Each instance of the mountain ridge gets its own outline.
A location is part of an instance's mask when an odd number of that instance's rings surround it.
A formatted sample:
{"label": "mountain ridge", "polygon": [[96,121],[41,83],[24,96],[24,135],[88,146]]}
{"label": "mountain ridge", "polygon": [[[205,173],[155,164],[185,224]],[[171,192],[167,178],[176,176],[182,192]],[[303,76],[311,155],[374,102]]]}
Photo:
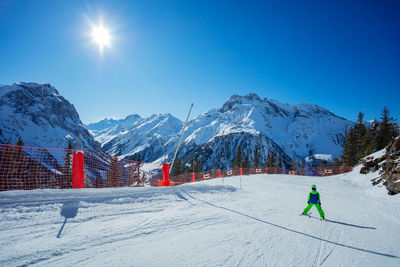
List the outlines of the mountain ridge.
{"label": "mountain ridge", "polygon": [[[288,165],[294,153],[296,159],[309,156],[315,153],[330,154],[336,158],[340,153],[345,129],[354,124],[315,104],[309,103],[303,103],[295,105],[283,104],[276,100],[262,99],[253,92],[244,96],[232,95],[221,107],[211,109],[190,120],[183,137],[182,147],[177,156],[189,161],[190,157],[198,156],[202,149],[195,147],[208,144],[210,142],[215,144],[215,138],[223,136],[233,136],[240,133],[246,133],[252,136],[261,136],[275,144],[272,153],[280,155]],[[130,151],[124,144],[129,143],[129,140],[125,140],[122,136],[111,136],[107,140],[107,129],[103,132],[102,140],[96,139],[109,145],[103,148],[109,153],[115,153],[126,156],[134,156],[143,151],[145,160],[152,161],[168,160],[171,156],[183,125],[168,133],[170,134],[158,136],[171,148],[163,147],[161,143],[138,146]],[[236,147],[229,151],[229,158],[222,163],[210,163],[204,162],[205,165],[221,165],[230,166]],[[253,148],[248,150],[244,147],[244,152],[251,160],[254,146],[250,144]],[[149,152],[149,150],[161,152],[165,154],[157,158]],[[217,138],[221,141],[228,142],[225,138]],[[226,149],[226,145],[215,145]],[[154,134],[158,134],[158,129],[154,129]],[[182,124],[183,122],[169,114]],[[136,131],[133,126],[129,131]],[[262,154],[262,161],[267,156]],[[278,146],[283,151],[277,151]],[[238,141],[236,145],[245,141]],[[162,146],[157,148],[153,146]],[[157,117],[158,115],[150,115]]]}
{"label": "mountain ridge", "polygon": [[10,85],[4,85],[0,86],[0,141],[3,143],[10,142],[15,143],[20,135],[22,137],[26,145],[50,148],[63,148],[67,146],[68,138],[72,138],[75,146],[79,143],[84,147],[100,150],[100,145],[87,130],[85,126],[81,121],[78,113],[73,105],[60,94],[57,89],[48,83],[20,82]]}

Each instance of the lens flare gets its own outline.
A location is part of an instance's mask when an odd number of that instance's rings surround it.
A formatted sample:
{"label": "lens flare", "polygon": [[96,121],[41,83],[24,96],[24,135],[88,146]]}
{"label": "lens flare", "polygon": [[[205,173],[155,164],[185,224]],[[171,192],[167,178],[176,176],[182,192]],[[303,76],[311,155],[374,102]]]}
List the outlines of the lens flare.
{"label": "lens flare", "polygon": [[103,51],[104,47],[110,47],[111,45],[111,35],[109,30],[102,25],[102,23],[101,22],[98,26],[94,25],[92,28],[92,32],[91,35],[93,42],[97,44],[101,52]]}

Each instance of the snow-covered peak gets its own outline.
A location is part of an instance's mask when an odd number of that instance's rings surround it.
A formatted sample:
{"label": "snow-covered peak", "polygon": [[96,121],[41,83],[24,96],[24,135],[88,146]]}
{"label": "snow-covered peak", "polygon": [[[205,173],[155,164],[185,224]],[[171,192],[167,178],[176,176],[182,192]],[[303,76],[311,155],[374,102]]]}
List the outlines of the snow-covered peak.
{"label": "snow-covered peak", "polygon": [[1,97],[2,97],[8,94],[18,92],[18,91],[23,93],[28,97],[32,99],[43,98],[49,97],[51,98],[55,97],[61,101],[65,101],[65,100],[59,93],[56,88],[51,85],[47,83],[22,82],[18,82],[11,85],[1,85],[0,96]]}
{"label": "snow-covered peak", "polygon": [[[341,152],[345,128],[351,126],[353,122],[348,121],[316,105],[306,103],[295,105],[283,104],[276,100],[262,99],[254,93],[242,96],[236,95],[231,96],[221,107],[212,109],[189,121],[187,128],[184,134],[182,146],[178,156],[182,158],[200,157],[202,153],[208,155],[203,157],[205,161],[211,161],[220,166],[229,166],[239,143],[247,147],[246,153],[252,153],[256,146],[264,146],[263,157],[270,151],[289,161],[294,153],[298,159],[314,154],[329,154],[336,158]],[[183,123],[171,115],[165,114],[155,114],[139,120],[129,128],[114,127],[108,129],[106,133],[95,136],[98,141],[102,143],[105,151],[122,155],[132,155],[140,152],[142,157],[147,161],[152,161],[171,156],[176,147],[179,136]],[[224,153],[215,151],[216,147],[223,149],[225,154],[224,163],[218,162],[218,159],[210,158]]]}
{"label": "snow-covered peak", "polygon": [[106,118],[97,122],[91,123],[90,123],[86,125],[89,130],[94,131],[100,131],[110,127],[114,126],[119,123],[120,123],[121,120],[118,120],[110,118]]}
{"label": "snow-covered peak", "polygon": [[66,146],[67,141],[66,136],[69,136],[76,140],[81,136],[81,144],[86,147],[98,149],[99,145],[91,136],[81,121],[77,112],[72,104],[62,96],[59,93],[56,88],[49,84],[44,84],[29,82],[20,82],[12,85],[8,85],[0,86],[0,130],[1,128],[0,142],[6,142],[10,137],[12,143],[15,143],[18,136],[22,137],[26,145],[35,146],[61,148]]}

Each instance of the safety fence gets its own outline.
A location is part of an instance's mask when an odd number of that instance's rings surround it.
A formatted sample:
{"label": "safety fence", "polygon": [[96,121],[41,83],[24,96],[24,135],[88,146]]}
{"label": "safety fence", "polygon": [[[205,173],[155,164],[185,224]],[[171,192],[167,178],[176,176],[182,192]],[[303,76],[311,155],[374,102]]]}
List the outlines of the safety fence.
{"label": "safety fence", "polygon": [[57,189],[76,188],[101,188],[110,187],[143,186],[148,177],[145,172],[141,170],[143,163],[131,160],[122,159],[89,149],[54,149],[19,146],[0,144],[0,191],[15,190],[25,190],[51,188]]}
{"label": "safety fence", "polygon": [[234,176],[258,174],[285,174],[315,176],[325,176],[334,175],[351,171],[353,167],[342,166],[320,167],[308,167],[297,170],[287,170],[279,167],[245,168],[235,167],[223,170],[211,170],[194,173],[185,173],[170,178],[169,164],[159,165],[153,165],[153,168],[143,168],[144,163],[113,156],[89,149],[52,149],[0,144],[0,191],[41,189],[50,188],[56,189],[79,188],[138,187],[147,184],[154,186],[170,186],[210,179]]}
{"label": "safety fence", "polygon": [[327,176],[336,175],[349,172],[353,170],[353,167],[349,166],[322,166],[320,167],[305,167],[300,169],[294,170],[290,170],[278,167],[245,168],[235,167],[228,170],[213,170],[205,171],[194,173],[185,173],[172,177],[168,183],[165,178],[167,174],[164,170],[163,174],[164,176],[163,181],[159,180],[157,186],[167,186],[169,182],[172,185],[177,185],[185,183],[200,181],[210,179],[234,176],[246,175],[263,174],[285,174],[292,175],[315,176]]}

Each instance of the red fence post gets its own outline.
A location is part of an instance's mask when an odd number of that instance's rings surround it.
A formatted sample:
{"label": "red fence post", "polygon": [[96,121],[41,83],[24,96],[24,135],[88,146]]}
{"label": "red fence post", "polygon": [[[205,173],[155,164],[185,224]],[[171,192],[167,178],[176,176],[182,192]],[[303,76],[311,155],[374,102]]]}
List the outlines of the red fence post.
{"label": "red fence post", "polygon": [[244,174],[243,173],[242,168],[240,168],[240,175]]}
{"label": "red fence post", "polygon": [[192,173],[192,182],[195,182],[195,173]]}
{"label": "red fence post", "polygon": [[163,184],[164,186],[168,186],[172,185],[170,183],[169,168],[169,164],[165,163],[164,165],[163,163]]}
{"label": "red fence post", "polygon": [[84,155],[83,151],[77,151],[73,153],[73,163],[72,182],[72,188],[84,188]]}
{"label": "red fence post", "polygon": [[222,177],[221,176],[221,170],[218,170],[218,178]]}

